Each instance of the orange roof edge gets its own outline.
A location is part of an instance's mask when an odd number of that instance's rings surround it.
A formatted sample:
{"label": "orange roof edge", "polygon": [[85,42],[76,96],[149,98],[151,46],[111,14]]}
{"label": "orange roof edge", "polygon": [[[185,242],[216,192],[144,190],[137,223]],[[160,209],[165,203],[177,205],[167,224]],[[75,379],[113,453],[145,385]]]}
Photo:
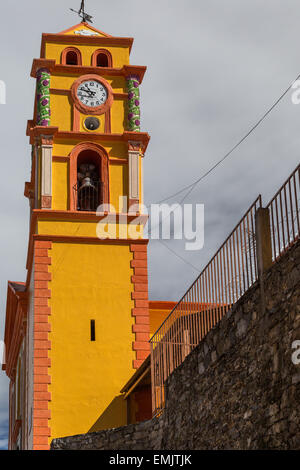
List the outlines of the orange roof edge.
{"label": "orange roof edge", "polygon": [[89,23],[85,22],[81,22],[67,29],[55,34],[65,34],[82,25],[89,28],[90,29],[96,32],[105,36],[106,37],[114,37],[110,35],[90,25]]}
{"label": "orange roof edge", "polygon": [[158,310],[171,310],[176,306],[178,302],[170,301],[149,301],[149,309]]}
{"label": "orange roof edge", "polygon": [[14,291],[14,293],[21,291],[24,291],[26,287],[26,283],[24,282],[14,281],[10,281],[9,279],[8,283],[9,287]]}

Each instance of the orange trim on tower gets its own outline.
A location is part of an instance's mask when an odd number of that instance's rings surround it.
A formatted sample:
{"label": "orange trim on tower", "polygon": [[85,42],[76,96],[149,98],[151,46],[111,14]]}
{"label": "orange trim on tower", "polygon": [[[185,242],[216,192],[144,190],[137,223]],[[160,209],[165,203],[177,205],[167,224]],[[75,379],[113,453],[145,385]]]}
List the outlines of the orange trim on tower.
{"label": "orange trim on tower", "polygon": [[111,132],[111,108],[110,108],[106,111],[105,115],[104,132],[110,134]]}
{"label": "orange trim on tower", "polygon": [[34,59],[32,64],[31,75],[34,78],[36,78],[37,71],[42,68],[47,68],[50,73],[60,73],[72,76],[72,75],[76,74],[80,75],[87,74],[97,74],[100,76],[121,76],[126,77],[130,75],[135,75],[139,77],[139,83],[141,84],[146,71],[146,66],[125,65],[121,68],[115,68],[105,67],[101,68],[101,75],[100,72],[100,67],[68,65],[56,64],[56,61],[52,59],[41,59]]}
{"label": "orange trim on tower", "polygon": [[134,302],[134,307],[132,310],[132,315],[135,319],[135,322],[132,327],[132,330],[135,335],[135,340],[132,345],[133,349],[136,353],[136,358],[133,362],[133,368],[138,369],[150,352],[150,347],[149,343],[150,335],[149,305],[148,296],[148,285],[147,262],[147,245],[138,243],[135,242],[130,244],[130,250],[133,254],[133,259],[131,262],[131,267],[133,267],[133,275],[131,279],[133,286],[133,291],[131,295]]}
{"label": "orange trim on tower", "polygon": [[72,107],[73,111],[73,118],[72,127],[72,131],[77,132],[81,131],[80,130],[80,113],[76,106],[75,107],[75,102]]}
{"label": "orange trim on tower", "polygon": [[50,135],[55,136],[57,143],[61,139],[71,139],[81,141],[90,140],[92,134],[94,143],[106,142],[121,142],[128,143],[129,141],[131,146],[133,142],[138,142],[141,147],[143,157],[150,140],[150,136],[146,133],[140,132],[126,131],[121,134],[110,133],[112,134],[102,133],[81,132],[67,131],[59,131],[57,127],[48,127],[36,126],[32,120],[28,120],[27,126],[26,135],[30,137],[30,143],[34,145],[35,141],[34,138],[44,133]]}
{"label": "orange trim on tower", "polygon": [[51,348],[51,343],[48,338],[48,334],[51,330],[51,325],[49,321],[49,316],[51,313],[51,309],[48,304],[51,294],[48,284],[51,279],[51,274],[48,269],[51,264],[51,255],[49,252],[52,247],[52,241],[34,240],[34,252],[35,256],[34,261],[34,351],[34,367],[33,378],[34,385],[33,400],[33,450],[50,450],[49,439],[51,432],[49,421],[51,418],[51,412],[49,409],[49,403],[51,400],[51,395],[48,390],[48,386],[51,382],[51,378],[49,369],[51,366],[51,360],[49,357],[49,351]]}

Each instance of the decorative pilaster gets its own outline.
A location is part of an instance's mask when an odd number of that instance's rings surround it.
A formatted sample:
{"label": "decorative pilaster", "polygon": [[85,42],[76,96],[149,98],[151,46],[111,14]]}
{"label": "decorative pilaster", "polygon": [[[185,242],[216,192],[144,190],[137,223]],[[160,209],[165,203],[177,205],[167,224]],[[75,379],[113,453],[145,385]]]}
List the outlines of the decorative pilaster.
{"label": "decorative pilaster", "polygon": [[139,80],[139,76],[129,76],[127,78],[128,100],[128,127],[130,131],[140,132],[140,103]]}
{"label": "decorative pilaster", "polygon": [[39,153],[39,140],[36,136],[34,139],[34,154],[35,174],[35,185],[34,189],[35,195],[35,201],[34,208],[37,209],[39,208],[39,175],[40,170]]}
{"label": "decorative pilaster", "polygon": [[53,142],[53,136],[45,136],[41,135],[41,209],[51,209],[52,205],[52,164]]}
{"label": "decorative pilaster", "polygon": [[[136,142],[128,141],[128,154],[129,186],[129,212],[137,212],[136,207],[140,202],[140,149],[141,145],[140,142]],[[130,210],[132,206],[135,206],[135,209]]]}
{"label": "decorative pilaster", "polygon": [[34,270],[34,384],[33,407],[33,450],[49,450],[49,438],[51,434],[50,425],[51,412],[50,408],[51,394],[48,388],[51,381],[50,369],[51,365],[50,353],[51,347],[51,343],[48,336],[51,330],[51,326],[49,318],[51,314],[51,308],[48,303],[51,297],[51,291],[49,288],[49,281],[51,281],[51,274],[48,269],[51,264],[51,253],[52,243],[49,241],[44,241],[36,240],[34,247],[34,259],[35,263]]}
{"label": "decorative pilaster", "polygon": [[50,73],[48,69],[44,68],[37,71],[37,125],[42,126],[50,126],[50,118],[51,114],[50,103]]}
{"label": "decorative pilaster", "polygon": [[132,315],[135,319],[135,322],[131,330],[135,333],[135,340],[133,343],[133,350],[136,354],[136,358],[133,361],[133,368],[138,369],[150,353],[150,343],[149,345],[150,333],[149,304],[148,297],[148,285],[147,262],[147,245],[148,241],[145,241],[145,244],[141,243],[132,243],[130,246],[130,250],[133,254],[133,259],[130,263],[134,273],[131,279],[135,291],[131,294],[134,301],[134,307],[132,310]]}

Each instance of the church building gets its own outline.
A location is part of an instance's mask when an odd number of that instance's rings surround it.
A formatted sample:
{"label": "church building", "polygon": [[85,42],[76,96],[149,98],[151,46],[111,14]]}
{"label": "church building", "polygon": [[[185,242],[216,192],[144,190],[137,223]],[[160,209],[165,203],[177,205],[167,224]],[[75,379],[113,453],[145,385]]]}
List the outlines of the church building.
{"label": "church building", "polygon": [[40,58],[33,60],[31,76],[36,82],[33,117],[28,123],[27,132],[31,148],[31,178],[25,185],[25,194],[30,204],[30,227],[25,282],[8,282],[5,333],[6,360],[2,368],[10,379],[9,396],[9,449],[48,450],[53,438],[121,426],[151,417],[151,397],[149,381],[149,339],[175,304],[168,302],[148,302],[147,252],[148,240],[143,237],[143,227],[148,218],[143,213],[143,162],[149,141],[149,134],[140,130],[140,90],[146,70],[145,66],[129,64],[133,38],[111,36],[84,22],[59,33],[42,35]]}

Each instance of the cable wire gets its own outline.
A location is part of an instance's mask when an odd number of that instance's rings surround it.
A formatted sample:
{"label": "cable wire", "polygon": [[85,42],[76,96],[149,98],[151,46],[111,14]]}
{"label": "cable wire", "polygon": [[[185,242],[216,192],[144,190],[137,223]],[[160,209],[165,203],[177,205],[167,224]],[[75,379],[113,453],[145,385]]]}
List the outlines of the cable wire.
{"label": "cable wire", "polygon": [[158,241],[166,248],[172,253],[180,259],[186,264],[193,268],[195,270],[199,273],[201,273],[201,271],[191,263],[184,258],[180,255],[174,250],[171,248],[164,242],[160,239],[156,240],[157,241]]}
{"label": "cable wire", "polygon": [[[180,190],[161,200],[156,202],[155,204],[159,204],[168,200],[180,194],[185,191],[188,191],[180,201],[179,204],[180,206],[183,202],[191,193],[200,181],[201,181],[205,178],[212,172],[225,160],[245,141],[248,137],[264,120],[279,103],[291,89],[296,81],[300,78],[300,73],[296,78],[290,85],[263,115],[250,129],[227,153],[206,172],[202,175],[195,181],[189,185],[184,187]],[[145,207],[150,207],[149,205]]]}

